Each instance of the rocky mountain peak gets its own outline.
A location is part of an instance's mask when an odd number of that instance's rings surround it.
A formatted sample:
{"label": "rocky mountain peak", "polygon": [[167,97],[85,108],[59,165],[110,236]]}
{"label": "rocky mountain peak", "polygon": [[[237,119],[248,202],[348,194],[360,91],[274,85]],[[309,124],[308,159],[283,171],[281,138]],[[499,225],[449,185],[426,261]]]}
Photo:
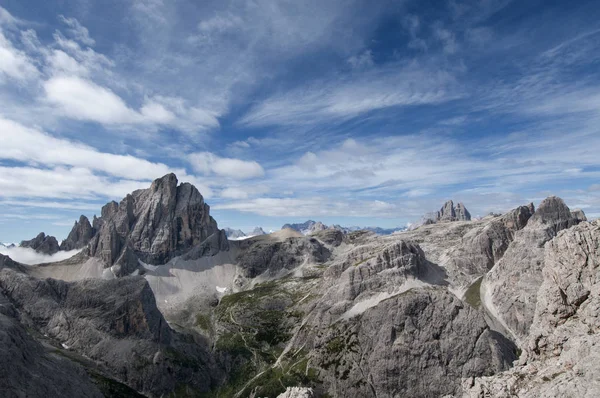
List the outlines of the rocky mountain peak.
{"label": "rocky mountain peak", "polygon": [[59,251],[60,249],[57,239],[53,236],[47,236],[43,231],[34,238],[30,240],[26,240],[21,242],[20,246],[22,247],[34,249],[37,252],[51,255]]}
{"label": "rocky mountain peak", "polygon": [[73,250],[80,249],[86,246],[92,238],[96,232],[90,223],[89,219],[85,215],[81,215],[78,222],[77,220],[67,238],[62,242],[60,246],[60,250]]}
{"label": "rocky mountain peak", "polygon": [[[571,212],[571,211],[561,198],[554,196],[550,196],[542,201],[530,221],[548,226],[556,233],[561,230],[568,228],[578,223],[576,219]],[[584,214],[582,218],[586,218]]]}
{"label": "rocky mountain peak", "polygon": [[256,227],[251,233],[250,235],[256,236],[259,235],[264,235],[267,233],[261,228],[263,227]]}
{"label": "rocky mountain peak", "polygon": [[125,197],[120,203],[110,202],[102,208],[102,216],[94,222],[100,228],[88,246],[88,255],[102,259],[106,266],[118,265],[119,274],[129,274],[138,267],[138,260],[155,265],[167,263],[173,257],[183,254],[193,247],[199,245],[211,237],[211,246],[218,246],[205,252],[212,252],[228,249],[225,233],[219,230],[216,222],[210,215],[210,209],[197,189],[189,183],[178,184],[177,177],[173,174],[168,174],[163,177],[155,180],[148,189],[137,190]]}

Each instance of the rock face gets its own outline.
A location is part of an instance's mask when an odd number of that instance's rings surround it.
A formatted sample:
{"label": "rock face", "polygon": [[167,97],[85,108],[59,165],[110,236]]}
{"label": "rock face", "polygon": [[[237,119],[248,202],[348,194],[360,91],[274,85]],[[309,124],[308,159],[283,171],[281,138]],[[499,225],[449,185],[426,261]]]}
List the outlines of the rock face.
{"label": "rock face", "polygon": [[442,263],[450,274],[451,280],[460,285],[464,285],[485,274],[501,259],[518,231],[524,228],[534,212],[533,203],[526,206],[521,206],[500,216],[496,216],[489,222],[480,227],[475,227],[466,233],[458,244],[445,253]]}
{"label": "rock face", "polygon": [[453,201],[449,199],[444,205],[437,213],[434,220],[435,222],[458,221],[471,221],[471,216],[466,208],[463,203],[459,203],[455,208]]}
{"label": "rock face", "polygon": [[[174,257],[185,253],[194,247],[208,241],[210,237],[222,235],[216,222],[209,214],[209,207],[195,187],[188,183],[178,184],[175,174],[169,174],[154,181],[149,189],[138,190],[126,196],[119,204],[111,202],[104,206],[100,218],[94,220],[94,227],[99,230],[87,246],[87,254],[101,259],[106,266],[116,266],[113,271],[117,276],[126,275],[138,268],[138,259],[146,263],[157,265],[164,264]],[[227,239],[211,239],[220,246],[215,248],[216,251],[228,249]]]}
{"label": "rock face", "polygon": [[574,217],[569,209],[561,199],[556,197],[549,197],[542,202],[537,210],[529,220],[524,228],[516,232],[513,240],[508,247],[502,258],[485,277],[482,283],[482,296],[483,302],[487,309],[498,319],[517,342],[521,341],[528,335],[529,329],[533,321],[533,316],[536,306],[537,291],[542,282],[542,270],[544,254],[544,244],[552,239],[561,231],[579,223],[578,219]]}
{"label": "rock face", "polygon": [[323,263],[330,257],[331,252],[316,239],[305,237],[300,238],[289,238],[282,241],[260,240],[248,240],[242,241],[240,247],[243,251],[243,255],[238,258],[239,264],[245,277],[253,278],[267,271],[272,275],[282,270],[290,270],[297,267],[307,260],[317,263]]}
{"label": "rock face", "polygon": [[153,294],[147,282],[141,276],[108,280],[87,280],[71,283],[49,279],[42,280],[5,268],[0,271],[0,290],[15,307],[18,317],[24,325],[44,335],[100,364],[110,376],[147,395],[156,396],[167,394],[182,385],[198,392],[207,391],[213,383],[211,376],[212,367],[210,359],[200,344],[195,344],[172,331],[157,308]]}
{"label": "rock face", "polygon": [[60,250],[66,250],[64,251],[75,250],[80,249],[86,246],[94,236],[96,232],[90,223],[87,217],[81,214],[79,221],[76,221],[71,231],[66,239],[62,242],[60,246]]}
{"label": "rock face", "polygon": [[509,371],[495,376],[464,380],[465,397],[595,397],[600,396],[600,324],[598,317],[600,310],[600,222],[584,223],[560,233],[545,245],[543,261],[543,280],[538,291],[534,319],[528,335],[524,340],[523,353],[518,365]]}
{"label": "rock face", "polygon": [[460,390],[462,377],[491,374],[508,368],[512,360],[516,358],[514,345],[499,334],[490,330],[480,312],[459,300],[445,288],[443,280],[434,278],[439,269],[427,260],[421,248],[413,243],[399,241],[362,260],[354,255],[330,265],[323,275],[324,280],[317,290],[323,292],[322,296],[311,310],[292,342],[290,352],[302,349],[308,352],[310,365],[317,368],[325,390],[331,396],[389,397],[400,396],[422,397],[452,394]]}
{"label": "rock face", "polygon": [[61,356],[46,352],[44,347],[27,334],[26,330],[17,320],[18,314],[14,307],[2,292],[0,295],[0,396],[7,397],[58,397],[75,396],[100,398],[104,396],[101,392],[92,382],[82,367]]}
{"label": "rock face", "polygon": [[21,247],[30,248],[40,253],[51,255],[54,254],[60,250],[59,244],[55,237],[51,236],[47,236],[42,232],[33,239],[26,241],[22,241],[20,245]]}

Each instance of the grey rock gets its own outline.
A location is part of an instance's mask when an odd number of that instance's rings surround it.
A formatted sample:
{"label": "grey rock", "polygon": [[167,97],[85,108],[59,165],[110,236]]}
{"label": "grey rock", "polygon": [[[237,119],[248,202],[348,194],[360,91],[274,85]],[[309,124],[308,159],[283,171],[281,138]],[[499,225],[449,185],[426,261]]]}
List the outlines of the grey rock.
{"label": "grey rock", "polygon": [[560,233],[545,245],[543,279],[538,292],[534,318],[529,334],[524,340],[523,353],[516,367],[508,371],[493,376],[464,380],[465,397],[558,397],[600,397],[600,323],[598,319],[600,308],[600,279],[597,272],[600,266],[600,222],[594,223],[584,223]]}
{"label": "grey rock", "polygon": [[532,204],[525,206],[521,206],[502,215],[493,217],[489,222],[475,226],[462,237],[460,242],[445,253],[442,265],[446,268],[455,284],[464,285],[485,274],[500,260],[514,239],[516,232],[524,228],[533,214],[532,209]]}
{"label": "grey rock", "polygon": [[134,257],[146,263],[157,265],[164,264],[174,257],[181,255],[202,244],[206,245],[210,242],[216,242],[219,246],[201,251],[214,253],[219,250],[227,250],[227,240],[223,242],[216,222],[209,214],[209,207],[195,187],[188,183],[177,184],[177,178],[173,173],[154,181],[149,189],[138,190],[127,196],[119,203],[111,202],[102,208],[101,218],[94,221],[94,226],[100,228],[87,247],[87,254],[101,259],[106,266],[119,265],[123,275],[137,268],[137,263]]}
{"label": "grey rock", "polygon": [[517,342],[521,342],[528,334],[535,310],[537,291],[542,282],[542,270],[544,254],[544,244],[554,238],[558,232],[577,224],[579,221],[573,217],[569,209],[561,199],[556,197],[549,197],[542,202],[525,227],[515,233],[514,239],[506,250],[502,258],[483,279],[482,286],[482,297],[485,307],[495,318],[499,319],[505,328]]}
{"label": "grey rock", "polygon": [[284,393],[280,394],[277,398],[311,398],[315,397],[313,390],[311,388],[303,387],[288,387]]}
{"label": "grey rock", "polygon": [[316,239],[307,237],[300,238],[289,238],[281,241],[266,239],[249,239],[240,242],[240,249],[244,252],[238,257],[239,264],[245,277],[253,278],[265,272],[274,275],[279,271],[293,269],[307,260],[316,263],[323,263],[331,256],[331,252]]}
{"label": "grey rock", "polygon": [[87,217],[81,214],[79,221],[76,221],[72,229],[67,238],[62,242],[60,246],[60,250],[64,250],[66,251],[80,249],[86,246],[90,241],[93,237],[96,232],[90,223]]}
{"label": "grey rock", "polygon": [[22,241],[20,245],[22,247],[34,249],[37,252],[50,255],[54,254],[60,250],[59,244],[55,237],[51,236],[46,236],[44,232],[40,232],[34,239],[26,241]]}
{"label": "grey rock", "polygon": [[316,327],[312,322],[306,326],[306,335],[300,334],[296,341],[312,353],[310,363],[318,368],[328,394],[335,396],[386,397],[406,396],[415,397],[430,397],[456,393],[461,390],[461,377],[489,375],[508,368],[516,357],[514,345],[497,333],[490,330],[480,313],[463,303],[443,288],[413,289],[385,300],[350,319]]}
{"label": "grey rock", "polygon": [[314,233],[312,236],[322,241],[327,244],[337,247],[344,241],[345,236],[344,232],[338,229],[334,229],[330,228],[325,230]]}
{"label": "grey rock", "polygon": [[18,321],[17,311],[4,294],[0,292],[0,397],[65,397],[72,396],[100,398],[104,396],[95,385],[82,367],[63,357],[46,351],[43,346],[32,338]]}
{"label": "grey rock", "polygon": [[463,203],[459,203],[455,208],[453,201],[449,199],[437,213],[434,221],[438,222],[453,221],[471,221],[471,216],[466,208]]}
{"label": "grey rock", "polygon": [[575,209],[571,212],[573,217],[579,222],[588,221],[586,216],[583,210],[579,209]]}
{"label": "grey rock", "polygon": [[[108,280],[85,280],[71,283],[50,279],[40,280],[5,267],[0,272],[0,288],[15,307],[19,318],[25,325],[99,364],[115,379],[149,396],[162,396],[184,386],[191,391],[205,392],[216,382],[211,373],[215,370],[211,359],[203,346],[171,330],[156,306],[154,296],[147,282],[142,277],[131,277]],[[155,362],[158,351],[164,360]]]}

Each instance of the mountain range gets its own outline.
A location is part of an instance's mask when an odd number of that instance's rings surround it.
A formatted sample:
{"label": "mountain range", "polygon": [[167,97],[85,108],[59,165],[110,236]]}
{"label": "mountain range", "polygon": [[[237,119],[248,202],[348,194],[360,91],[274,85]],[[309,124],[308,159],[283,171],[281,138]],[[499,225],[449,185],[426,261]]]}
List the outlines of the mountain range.
{"label": "mountain range", "polygon": [[26,266],[0,254],[0,392],[2,396],[164,397],[169,396],[194,397],[527,397],[600,396],[600,325],[597,314],[600,310],[600,221],[588,222],[582,210],[571,210],[559,197],[548,197],[536,208],[530,202],[505,213],[473,219],[464,205],[449,201],[417,227],[382,236],[364,229],[352,230],[311,221],[301,224],[286,224],[281,231],[231,241],[210,214],[210,209],[197,189],[169,174],[115,202],[109,202],[91,222],[82,216],[75,224],[68,238],[59,245],[44,234],[27,243],[28,247],[80,250],[76,255],[64,261]]}

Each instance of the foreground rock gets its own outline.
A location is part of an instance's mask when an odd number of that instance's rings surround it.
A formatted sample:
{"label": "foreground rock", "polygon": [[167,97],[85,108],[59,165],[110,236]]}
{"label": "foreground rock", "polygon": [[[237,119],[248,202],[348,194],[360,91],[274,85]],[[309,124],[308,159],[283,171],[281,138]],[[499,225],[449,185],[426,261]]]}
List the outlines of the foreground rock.
{"label": "foreground rock", "polygon": [[28,276],[12,269],[5,268],[0,271],[0,290],[15,308],[17,316],[25,326],[59,343],[62,347],[82,355],[97,363],[113,378],[149,396],[162,396],[183,387],[196,392],[208,391],[215,382],[211,376],[214,369],[209,356],[201,345],[171,330],[158,310],[151,289],[142,277],[133,277],[111,280],[88,280],[70,283],[50,279],[42,280]]}
{"label": "foreground rock", "polygon": [[85,250],[85,254],[101,259],[107,267],[113,265],[112,272],[118,276],[127,275],[139,268],[139,260],[145,263],[157,265],[164,264],[174,257],[181,255],[206,242],[211,244],[205,251],[213,253],[228,249],[227,239],[224,231],[219,230],[216,221],[209,215],[209,207],[195,187],[188,183],[178,184],[176,176],[172,173],[154,181],[149,189],[138,190],[127,196],[119,203],[111,202],[103,207],[101,217],[95,221],[98,231]]}
{"label": "foreground rock", "polygon": [[47,236],[42,232],[33,239],[26,241],[22,241],[20,245],[21,247],[34,249],[37,252],[45,254],[50,255],[54,254],[60,250],[59,244],[55,237],[51,236]]}
{"label": "foreground rock", "polygon": [[524,228],[534,213],[534,207],[532,203],[527,206],[521,206],[508,212],[504,215],[494,216],[488,221],[474,226],[463,236],[459,243],[445,252],[440,262],[446,269],[452,282],[458,287],[465,287],[488,272],[504,255],[509,246],[514,239],[516,233]]}
{"label": "foreground rock", "polygon": [[39,343],[32,338],[18,321],[18,314],[14,307],[2,292],[0,295],[0,397],[61,397],[72,396],[100,398],[104,396],[94,384],[84,369],[66,358],[49,352]]}
{"label": "foreground rock", "polygon": [[68,251],[81,249],[87,245],[93,237],[97,231],[92,227],[87,216],[81,215],[79,221],[76,221],[72,229],[67,238],[62,242],[60,246],[60,250]]}
{"label": "foreground rock", "polygon": [[518,342],[522,342],[528,334],[532,323],[536,305],[537,292],[542,282],[542,271],[544,256],[544,244],[552,239],[561,231],[579,223],[578,219],[574,217],[569,209],[561,199],[556,197],[549,197],[542,202],[525,227],[515,233],[514,239],[507,249],[502,258],[484,278],[481,286],[483,303],[489,312],[501,322],[508,333]]}
{"label": "foreground rock", "polygon": [[324,274],[324,280],[317,291],[323,291],[323,295],[313,307],[290,344],[289,352],[305,351],[310,365],[316,369],[325,391],[332,396],[386,397],[403,396],[423,397],[449,395],[461,390],[461,377],[489,375],[508,368],[515,357],[516,347],[501,335],[490,330],[481,314],[448,292],[436,266],[428,261],[419,246],[404,242],[398,242],[382,250],[373,257],[362,258],[352,255],[330,266]]}
{"label": "foreground rock", "polygon": [[600,309],[600,222],[584,223],[560,233],[546,244],[543,260],[543,281],[537,294],[535,314],[528,336],[524,337],[523,352],[518,365],[513,369],[495,376],[465,380],[465,397],[600,397],[600,322],[598,316]]}
{"label": "foreground rock", "polygon": [[471,221],[471,215],[462,202],[455,206],[452,200],[448,200],[443,206],[436,214],[433,220],[435,222],[461,221]]}

